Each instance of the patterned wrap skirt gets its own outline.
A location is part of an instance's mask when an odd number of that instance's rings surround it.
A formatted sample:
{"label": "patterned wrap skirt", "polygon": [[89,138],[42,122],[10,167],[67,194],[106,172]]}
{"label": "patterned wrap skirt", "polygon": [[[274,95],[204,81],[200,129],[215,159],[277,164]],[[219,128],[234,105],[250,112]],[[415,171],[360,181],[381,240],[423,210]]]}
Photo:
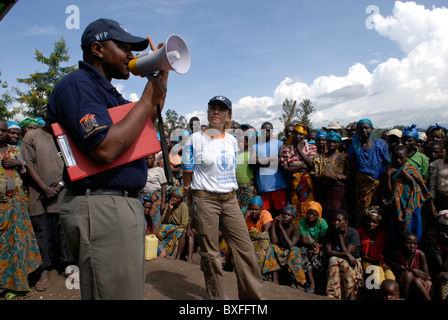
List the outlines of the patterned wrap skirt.
{"label": "patterned wrap skirt", "polygon": [[28,280],[28,274],[36,270],[42,263],[39,247],[34,232],[29,215],[27,201],[25,193],[20,188],[16,188],[12,197],[3,197],[0,201],[0,288],[18,291],[25,291],[29,289]]}

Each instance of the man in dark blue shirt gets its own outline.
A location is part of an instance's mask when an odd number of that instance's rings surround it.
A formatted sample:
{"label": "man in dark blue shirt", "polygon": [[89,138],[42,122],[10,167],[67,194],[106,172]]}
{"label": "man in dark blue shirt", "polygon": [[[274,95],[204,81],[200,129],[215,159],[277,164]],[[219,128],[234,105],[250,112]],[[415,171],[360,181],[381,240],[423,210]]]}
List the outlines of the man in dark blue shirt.
{"label": "man in dark blue shirt", "polygon": [[[73,182],[67,179],[68,189],[60,209],[60,217],[70,250],[76,261],[80,271],[81,299],[143,299],[145,266],[144,253],[144,216],[141,202],[138,197],[138,193],[146,183],[147,167],[146,162],[143,158]],[[88,25],[81,38],[81,45],[83,52],[83,61],[79,61],[79,69],[63,78],[55,87],[49,99],[47,112],[49,123],[58,122],[79,147],[97,162],[107,164],[111,163],[125,151],[135,141],[148,115],[154,122],[157,117],[157,105],[163,106],[165,101],[168,71],[161,71],[158,76],[149,80],[140,99],[122,120],[113,124],[107,109],[128,103],[111,84],[112,79],[128,79],[130,75],[128,64],[134,57],[132,51],[142,51],[150,44],[153,51],[157,50],[150,38],[142,38],[133,36],[121,25],[115,21],[107,19],[99,19]]]}

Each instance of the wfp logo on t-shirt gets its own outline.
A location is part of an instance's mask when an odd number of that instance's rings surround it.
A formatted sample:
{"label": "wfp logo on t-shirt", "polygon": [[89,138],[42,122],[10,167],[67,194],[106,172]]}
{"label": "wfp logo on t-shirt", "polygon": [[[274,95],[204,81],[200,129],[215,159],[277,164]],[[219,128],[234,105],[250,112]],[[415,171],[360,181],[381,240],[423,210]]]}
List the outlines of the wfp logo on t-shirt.
{"label": "wfp logo on t-shirt", "polygon": [[235,170],[235,165],[234,161],[235,159],[233,154],[224,150],[220,152],[220,154],[217,159],[217,167],[220,172],[223,172],[231,170]]}

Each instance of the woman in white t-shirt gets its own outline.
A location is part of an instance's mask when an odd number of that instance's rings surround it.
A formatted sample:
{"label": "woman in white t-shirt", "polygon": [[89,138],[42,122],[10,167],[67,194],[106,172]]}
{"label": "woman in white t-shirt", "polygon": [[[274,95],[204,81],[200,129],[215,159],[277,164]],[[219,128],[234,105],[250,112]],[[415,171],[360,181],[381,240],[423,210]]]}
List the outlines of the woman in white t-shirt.
{"label": "woman in white t-shirt", "polygon": [[232,253],[238,281],[238,291],[240,299],[260,299],[262,287],[261,275],[257,265],[254,249],[242,214],[236,196],[238,186],[236,178],[236,165],[237,141],[234,136],[225,132],[228,127],[232,114],[232,105],[230,100],[222,96],[214,96],[208,103],[208,108],[207,112],[209,124],[206,130],[193,133],[189,138],[184,148],[182,162],[184,190],[187,192],[188,200],[191,206],[192,226],[197,230],[201,259],[201,269],[204,273],[206,288],[210,299],[226,299],[224,288],[223,272],[219,248],[218,233],[221,232]]}

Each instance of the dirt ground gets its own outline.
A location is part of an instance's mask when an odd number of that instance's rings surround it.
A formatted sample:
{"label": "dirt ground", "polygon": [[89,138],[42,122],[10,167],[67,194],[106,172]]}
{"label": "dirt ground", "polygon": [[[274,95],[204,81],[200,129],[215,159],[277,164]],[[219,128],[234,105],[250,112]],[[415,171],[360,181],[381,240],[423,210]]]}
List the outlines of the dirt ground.
{"label": "dirt ground", "polygon": [[[159,257],[154,260],[146,261],[145,300],[161,301],[176,300],[202,301],[209,300],[205,289],[203,275],[199,265],[199,257],[195,256],[193,263],[188,263],[185,261]],[[46,291],[38,292],[33,289],[34,294],[25,301],[36,300],[80,300],[80,289],[68,289],[66,285],[66,281],[71,284],[69,281],[54,270],[50,272],[49,287]],[[265,297],[266,300],[276,300],[280,301],[291,300],[328,300],[327,297],[306,293],[301,289],[296,289],[283,285],[278,285],[267,282],[263,282]],[[224,272],[226,283],[225,289],[229,300],[238,300],[236,275],[232,272]]]}

